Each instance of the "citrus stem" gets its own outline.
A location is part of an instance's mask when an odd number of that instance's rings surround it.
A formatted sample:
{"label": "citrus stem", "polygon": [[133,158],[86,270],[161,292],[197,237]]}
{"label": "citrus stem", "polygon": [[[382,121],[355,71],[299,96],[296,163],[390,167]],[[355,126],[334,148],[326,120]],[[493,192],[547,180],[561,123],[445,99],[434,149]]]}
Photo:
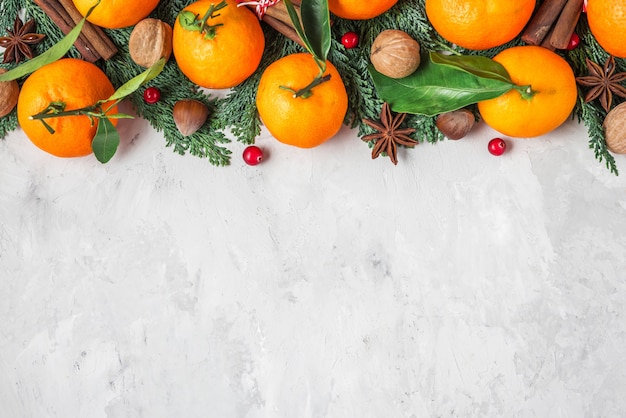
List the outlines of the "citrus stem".
{"label": "citrus stem", "polygon": [[310,83],[306,86],[298,90],[293,89],[285,86],[280,86],[281,89],[287,90],[293,92],[293,98],[297,98],[300,97],[305,99],[309,97],[313,94],[312,89],[325,82],[329,81],[331,78],[331,74],[323,75],[320,74]]}
{"label": "citrus stem", "polygon": [[211,4],[207,11],[202,18],[189,11],[182,11],[179,16],[179,22],[184,29],[191,31],[198,31],[205,36],[206,39],[213,39],[216,34],[216,28],[224,25],[220,23],[213,25],[209,25],[209,20],[220,15],[214,13],[226,7],[228,4],[226,0],[222,0],[218,5]]}
{"label": "citrus stem", "polygon": [[93,126],[94,120],[96,118],[100,119],[107,118],[107,113],[110,108],[107,111],[103,110],[100,103],[82,108],[65,111],[65,103],[61,102],[54,102],[47,105],[49,106],[39,113],[29,117],[30,120],[40,120],[46,128],[51,134],[55,133],[54,129],[44,120],[48,119],[69,116],[88,116]]}
{"label": "citrus stem", "polygon": [[522,98],[526,100],[530,100],[537,92],[533,90],[532,89],[531,85],[520,86],[516,85],[513,88],[518,91]]}

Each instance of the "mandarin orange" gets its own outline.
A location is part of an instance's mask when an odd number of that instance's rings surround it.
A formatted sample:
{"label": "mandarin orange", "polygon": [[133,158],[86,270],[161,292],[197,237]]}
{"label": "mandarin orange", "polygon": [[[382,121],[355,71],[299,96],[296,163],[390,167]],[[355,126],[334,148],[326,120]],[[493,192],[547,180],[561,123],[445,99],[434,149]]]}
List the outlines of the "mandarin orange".
{"label": "mandarin orange", "polygon": [[518,46],[503,50],[493,58],[505,67],[514,83],[519,86],[530,86],[532,96],[526,99],[516,90],[512,90],[499,97],[478,103],[479,113],[486,124],[502,134],[514,137],[536,137],[550,132],[565,122],[570,115],[577,101],[577,86],[572,68],[561,56],[545,48],[538,46]]}
{"label": "mandarin orange", "polygon": [[[39,148],[53,155],[61,157],[78,157],[92,154],[92,142],[97,130],[98,120],[91,121],[87,115],[66,116],[47,118],[46,122],[55,132],[49,132],[40,120],[33,120],[31,116],[39,114],[55,103],[63,103],[66,111],[75,110],[94,105],[100,100],[108,99],[114,92],[114,87],[104,72],[95,65],[79,59],[65,58],[44,66],[32,73],[23,84],[18,101],[17,110],[18,122],[29,139]],[[116,105],[108,113],[113,114],[117,112]],[[113,124],[117,124],[117,119],[110,119]]]}
{"label": "mandarin orange", "polygon": [[328,60],[325,75],[330,75],[330,79],[314,87],[309,97],[294,97],[294,92],[304,88],[310,84],[319,74],[319,70],[312,56],[307,53],[296,53],[284,57],[272,63],[263,73],[257,90],[256,104],[261,119],[268,130],[276,139],[283,143],[303,148],[309,148],[318,146],[334,136],[341,128],[347,111],[348,101],[346,90],[340,75],[335,67]]}

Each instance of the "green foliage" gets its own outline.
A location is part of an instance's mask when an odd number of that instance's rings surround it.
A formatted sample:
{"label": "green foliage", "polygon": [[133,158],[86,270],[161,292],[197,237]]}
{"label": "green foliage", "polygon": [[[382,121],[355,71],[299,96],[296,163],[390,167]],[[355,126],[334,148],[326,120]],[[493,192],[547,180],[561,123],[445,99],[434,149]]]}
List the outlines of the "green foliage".
{"label": "green foliage", "polygon": [[[226,146],[230,137],[244,144],[252,144],[262,129],[255,107],[256,89],[262,73],[268,65],[286,55],[305,50],[264,24],[266,48],[259,68],[251,77],[235,88],[224,98],[216,98],[191,83],[180,71],[172,58],[166,65],[162,73],[148,84],[158,87],[162,93],[160,102],[151,106],[144,102],[141,88],[129,97],[136,113],[149,121],[150,125],[163,134],[167,146],[181,154],[189,154],[208,159],[213,165],[228,165],[231,152]],[[351,21],[332,16],[331,43],[328,59],[337,67],[348,92],[349,107],[345,122],[361,135],[372,132],[362,119],[377,119],[383,102],[374,88],[373,81],[367,70],[371,44],[381,31],[391,28],[403,30],[419,42],[424,52],[453,50],[464,54],[491,57],[507,47],[523,44],[519,37],[505,45],[487,51],[470,51],[455,47],[441,38],[429,23],[425,13],[424,0],[403,0],[386,13],[369,21]],[[16,14],[21,9],[25,9],[26,15],[36,18],[39,32],[47,35],[46,39],[34,48],[39,55],[64,36],[51,21],[33,2],[24,0],[0,0],[0,30],[11,27]],[[597,103],[581,103],[576,106],[575,115],[589,130],[589,145],[598,160],[605,163],[610,171],[617,174],[615,160],[606,147],[601,123],[606,115]],[[106,30],[119,49],[119,53],[110,60],[98,63],[118,87],[143,71],[130,59],[127,46],[131,29]],[[172,115],[172,106],[180,99],[195,99],[203,102],[211,109],[210,121],[197,132],[187,137],[182,136],[175,127]],[[586,75],[585,57],[602,64],[608,56],[591,35],[583,14],[576,29],[582,40],[580,47],[572,51],[558,51],[571,64],[576,76]],[[413,136],[420,141],[435,143],[444,138],[435,126],[434,117],[409,114],[404,121],[407,126],[418,129]],[[162,0],[151,17],[157,17],[172,25],[181,10],[189,4],[190,0]],[[346,49],[340,43],[341,36],[350,30],[359,34],[360,43],[358,48]],[[18,126],[14,112],[0,121],[0,138]],[[626,60],[616,59],[619,71],[626,71]],[[78,58],[77,48],[72,48],[67,55]],[[616,96],[614,105],[624,100]],[[582,98],[586,92],[579,90]],[[538,0],[537,7],[543,2]]]}

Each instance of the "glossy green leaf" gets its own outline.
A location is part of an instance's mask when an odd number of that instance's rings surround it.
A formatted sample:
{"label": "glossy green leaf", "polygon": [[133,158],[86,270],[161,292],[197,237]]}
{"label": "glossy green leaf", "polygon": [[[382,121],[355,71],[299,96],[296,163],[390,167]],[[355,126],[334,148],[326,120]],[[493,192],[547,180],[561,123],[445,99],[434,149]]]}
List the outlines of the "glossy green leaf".
{"label": "glossy green leaf", "polygon": [[455,66],[434,64],[427,57],[423,57],[422,63],[416,72],[406,78],[396,79],[387,77],[376,71],[371,64],[368,68],[378,93],[383,100],[389,103],[393,111],[398,112],[433,116],[446,112],[456,110],[471,104],[497,97],[512,89],[515,85],[510,82],[492,78],[482,77]]}
{"label": "glossy green leaf", "polygon": [[295,9],[291,0],[283,0],[295,30],[299,38],[301,39],[308,51],[312,53],[312,47],[306,35],[298,14]]}
{"label": "glossy green leaf", "polygon": [[140,74],[125,83],[116,90],[112,96],[105,100],[104,102],[120,100],[133,93],[144,84],[159,75],[163,69],[166,62],[165,58],[162,58],[149,68]]}
{"label": "glossy green leaf", "polygon": [[102,163],[106,163],[113,157],[116,152],[120,142],[120,136],[114,125],[112,123],[108,118],[101,118],[98,122],[98,128],[92,142],[92,149],[97,159]]}
{"label": "glossy green leaf", "polygon": [[43,66],[54,62],[60,59],[67,53],[79,36],[86,19],[82,19],[73,29],[56,44],[38,56],[28,61],[1,75],[0,76],[0,82],[14,80],[30,74]]}
{"label": "glossy green leaf", "polygon": [[328,4],[328,0],[306,0],[301,2],[301,14],[304,31],[307,37],[314,56],[320,61],[325,62],[330,50],[331,42],[330,16]]}
{"label": "glossy green leaf", "polygon": [[87,18],[100,3],[101,0],[98,0],[88,11],[85,17],[78,22],[75,27],[71,30],[58,42],[53,46],[38,56],[28,61],[1,75],[0,76],[0,82],[14,80],[30,74],[43,66],[54,62],[60,59],[67,53],[78,38],[81,32]]}
{"label": "glossy green leaf", "polygon": [[443,65],[448,65],[470,73],[477,76],[512,83],[511,79],[506,69],[499,63],[485,56],[467,55],[448,55],[430,51],[429,56],[433,63]]}

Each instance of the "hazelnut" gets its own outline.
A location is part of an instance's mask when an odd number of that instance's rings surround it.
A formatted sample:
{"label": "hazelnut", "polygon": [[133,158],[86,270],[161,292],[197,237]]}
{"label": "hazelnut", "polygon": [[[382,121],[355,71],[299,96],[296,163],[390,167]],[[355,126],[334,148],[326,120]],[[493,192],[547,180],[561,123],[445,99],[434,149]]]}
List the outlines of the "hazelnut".
{"label": "hazelnut", "polygon": [[173,115],[174,121],[179,131],[185,136],[189,136],[199,130],[201,126],[205,123],[208,117],[209,111],[206,105],[198,100],[187,99],[178,101],[174,106],[173,111]]}
{"label": "hazelnut", "polygon": [[170,25],[158,19],[150,18],[146,18],[137,23],[130,35],[129,42],[129,52],[132,60],[137,64],[145,68],[149,68],[161,58],[169,59],[172,51],[172,29]]}
{"label": "hazelnut", "polygon": [[605,132],[605,138],[608,149],[612,152],[618,154],[626,154],[626,102],[624,102],[612,109],[607,115],[603,123],[603,127]]}
{"label": "hazelnut", "polygon": [[[10,81],[0,82],[0,117],[3,117],[9,114],[15,107],[17,103],[19,94],[19,86],[16,80],[12,80]],[[5,73],[8,71],[6,69],[0,68],[0,75]]]}
{"label": "hazelnut", "polygon": [[400,30],[385,30],[378,35],[374,41],[371,48],[370,59],[375,69],[383,75],[393,78],[402,78],[410,75],[417,70],[420,64],[420,47],[419,43],[406,33]]}
{"label": "hazelnut", "polygon": [[459,109],[457,110],[445,113],[439,115],[436,120],[436,126],[447,139],[456,140],[463,138],[470,132],[475,122],[475,116],[469,109]]}

